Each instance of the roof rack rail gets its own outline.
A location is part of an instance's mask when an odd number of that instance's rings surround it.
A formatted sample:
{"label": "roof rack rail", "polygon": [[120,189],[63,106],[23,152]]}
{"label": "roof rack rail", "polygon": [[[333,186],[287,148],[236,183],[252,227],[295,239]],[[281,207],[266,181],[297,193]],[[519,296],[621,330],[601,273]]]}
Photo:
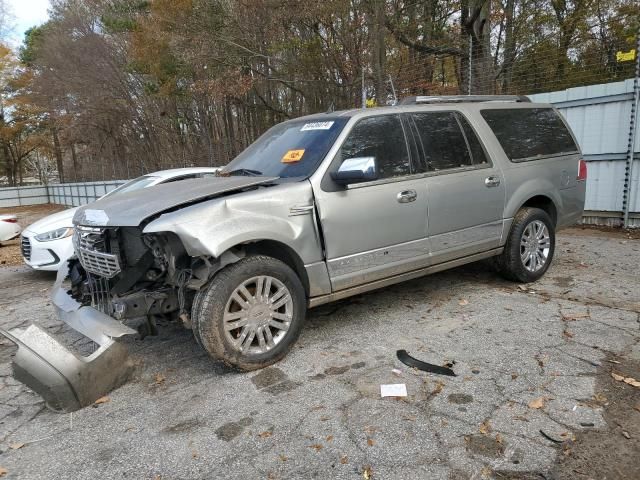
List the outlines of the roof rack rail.
{"label": "roof rack rail", "polygon": [[448,96],[413,96],[402,99],[398,104],[401,105],[410,105],[436,103],[456,103],[479,102],[530,102],[529,98],[523,95],[452,95]]}

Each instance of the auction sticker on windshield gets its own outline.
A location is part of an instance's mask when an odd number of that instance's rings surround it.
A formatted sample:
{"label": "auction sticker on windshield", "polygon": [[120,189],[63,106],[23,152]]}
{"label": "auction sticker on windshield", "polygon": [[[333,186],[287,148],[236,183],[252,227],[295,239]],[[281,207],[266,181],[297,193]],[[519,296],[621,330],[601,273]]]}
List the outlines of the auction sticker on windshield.
{"label": "auction sticker on windshield", "polygon": [[300,161],[304,155],[305,149],[298,149],[296,150],[290,150],[285,153],[281,160],[281,163],[291,163]]}
{"label": "auction sticker on windshield", "polygon": [[332,126],[334,123],[334,121],[329,121],[325,122],[319,122],[307,123],[302,127],[300,131],[321,130],[329,130]]}

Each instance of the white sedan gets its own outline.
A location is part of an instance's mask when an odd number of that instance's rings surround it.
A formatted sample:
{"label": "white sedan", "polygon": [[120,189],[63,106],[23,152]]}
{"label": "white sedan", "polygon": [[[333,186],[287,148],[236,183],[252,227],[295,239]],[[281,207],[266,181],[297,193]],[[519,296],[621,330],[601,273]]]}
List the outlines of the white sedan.
{"label": "white sedan", "polygon": [[[48,216],[30,225],[23,231],[21,239],[21,250],[23,258],[26,264],[37,270],[55,271],[74,254],[72,239],[73,230],[72,219],[78,207],[74,207]],[[169,182],[214,176],[220,167],[198,167],[196,168],[183,168],[160,171],[141,176],[122,185],[105,195],[109,196]]]}
{"label": "white sedan", "polygon": [[10,240],[15,238],[21,233],[21,228],[17,221],[17,217],[14,215],[0,215],[0,242]]}

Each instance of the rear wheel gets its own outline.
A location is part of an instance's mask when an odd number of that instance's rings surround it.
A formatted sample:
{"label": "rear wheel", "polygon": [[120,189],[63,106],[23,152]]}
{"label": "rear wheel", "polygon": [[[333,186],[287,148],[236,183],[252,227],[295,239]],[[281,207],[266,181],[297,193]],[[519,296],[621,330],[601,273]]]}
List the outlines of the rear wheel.
{"label": "rear wheel", "polygon": [[306,312],[306,298],[302,284],[293,270],[281,261],[265,256],[252,256],[244,258],[220,271],[212,280],[206,290],[195,304],[194,309],[197,319],[194,325],[198,330],[200,342],[212,357],[223,360],[227,364],[246,370],[251,370],[265,367],[283,358],[298,338]]}
{"label": "rear wheel", "polygon": [[495,259],[498,267],[502,275],[511,280],[526,283],[535,281],[542,277],[549,267],[553,258],[555,246],[555,230],[552,220],[546,212],[538,208],[524,207],[515,216],[503,253]]}

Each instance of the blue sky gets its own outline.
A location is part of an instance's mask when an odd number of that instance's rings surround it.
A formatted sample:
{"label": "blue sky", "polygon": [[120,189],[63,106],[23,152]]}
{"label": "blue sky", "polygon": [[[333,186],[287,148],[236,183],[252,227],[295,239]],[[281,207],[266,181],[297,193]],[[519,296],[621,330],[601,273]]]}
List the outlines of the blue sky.
{"label": "blue sky", "polygon": [[14,27],[9,39],[11,43],[17,46],[21,43],[26,30],[34,26],[44,23],[48,18],[47,10],[49,7],[49,0],[7,0],[13,19],[12,23]]}

